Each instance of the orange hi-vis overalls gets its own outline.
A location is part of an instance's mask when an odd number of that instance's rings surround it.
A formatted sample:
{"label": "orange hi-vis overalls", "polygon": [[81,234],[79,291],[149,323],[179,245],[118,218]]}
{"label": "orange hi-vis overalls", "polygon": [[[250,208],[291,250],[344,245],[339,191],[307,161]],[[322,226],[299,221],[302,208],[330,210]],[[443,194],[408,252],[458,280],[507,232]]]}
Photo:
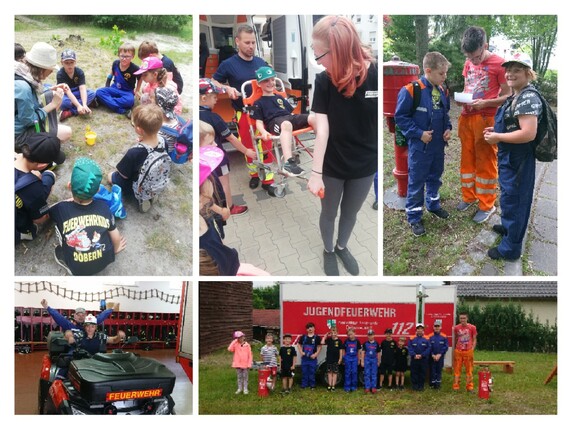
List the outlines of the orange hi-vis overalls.
{"label": "orange hi-vis overalls", "polygon": [[460,378],[463,366],[464,366],[466,375],[466,389],[471,392],[474,388],[473,378],[474,356],[474,341],[477,334],[476,328],[473,324],[468,324],[464,327],[460,324],[453,327],[454,339],[453,367],[454,375],[453,390],[460,390]]}
{"label": "orange hi-vis overalls", "polygon": [[[497,145],[491,145],[486,142],[483,135],[484,128],[493,126],[497,107],[487,107],[477,110],[465,104],[458,122],[458,135],[461,141],[461,164],[460,169],[461,179],[462,201],[471,203],[479,199],[479,209],[485,211],[491,210],[496,200],[498,183],[497,150]],[[473,95],[473,100],[481,99],[485,100],[498,98],[506,81],[504,68],[502,66],[504,59],[495,54],[491,54],[476,66],[469,59],[465,63],[462,74],[465,80],[464,91]]]}

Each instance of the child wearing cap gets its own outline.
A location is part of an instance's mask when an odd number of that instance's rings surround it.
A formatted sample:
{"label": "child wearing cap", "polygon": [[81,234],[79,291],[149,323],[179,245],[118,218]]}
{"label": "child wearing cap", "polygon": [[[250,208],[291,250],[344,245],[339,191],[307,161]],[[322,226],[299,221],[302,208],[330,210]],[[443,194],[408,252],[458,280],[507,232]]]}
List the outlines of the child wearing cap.
{"label": "child wearing cap", "polygon": [[60,113],[59,120],[61,122],[74,115],[82,115],[91,113],[89,106],[95,99],[96,95],[94,90],[87,89],[86,84],[85,74],[82,69],[76,66],[76,52],[71,49],[65,49],[61,55],[61,62],[62,68],[60,68],[57,74],[57,84],[66,84],[69,89],[65,93],[60,108]]}
{"label": "child wearing cap", "polygon": [[78,158],[74,165],[69,185],[73,196],[72,200],[62,201],[52,206],[49,212],[50,216],[55,222],[55,229],[59,244],[55,249],[55,258],[57,263],[66,269],[69,274],[78,275],[93,275],[103,270],[115,260],[115,255],[126,247],[126,241],[116,227],[115,218],[105,201],[92,199],[94,195],[98,192],[102,177],[101,169],[96,162],[88,158]]}
{"label": "child wearing cap", "polygon": [[302,389],[309,387],[314,390],[316,383],[316,372],[318,364],[318,356],[322,347],[322,338],[315,333],[315,327],[314,323],[310,322],[306,324],[306,333],[300,337],[297,344],[298,348],[298,353],[301,357],[301,367],[302,371],[301,386]]}
{"label": "child wearing cap", "polygon": [[251,347],[249,343],[246,340],[245,334],[241,331],[236,331],[233,336],[234,338],[228,347],[228,351],[233,353],[232,367],[236,369],[237,373],[237,383],[238,387],[235,394],[248,394],[248,384],[249,370],[252,366],[253,359]]}
{"label": "child wearing cap", "polygon": [[[155,95],[154,90],[159,87],[167,87],[177,92],[176,84],[171,80],[171,76],[163,66],[162,62],[158,57],[150,56],[142,61],[140,68],[134,74],[141,77],[140,78],[141,89],[135,91],[135,95],[142,105],[156,102],[155,101]],[[178,97],[174,112],[179,115],[182,113],[182,104],[181,97]]]}
{"label": "child wearing cap", "polygon": [[376,393],[377,389],[377,379],[378,367],[380,363],[380,357],[381,347],[375,340],[375,332],[370,329],[367,334],[368,336],[368,341],[364,342],[362,346],[360,362],[362,367],[364,368],[364,379],[365,393]]}
{"label": "child wearing cap", "polygon": [[138,75],[136,73],[139,69],[138,65],[132,63],[135,51],[134,47],[131,43],[125,42],[118,49],[118,59],[113,62],[110,73],[107,77],[105,87],[97,89],[96,94],[96,100],[106,106],[113,111],[119,114],[124,114],[129,118],[135,101],[134,92],[137,82]]}
{"label": "child wearing cap", "polygon": [[[134,197],[133,184],[138,181],[140,171],[150,151],[166,152],[166,147],[164,139],[158,135],[163,122],[163,112],[156,104],[138,105],[133,111],[132,118],[136,133],[139,137],[139,143],[128,150],[116,166],[116,171],[109,173],[108,178],[109,183],[116,184],[122,188],[123,195],[130,197]],[[139,210],[144,213],[150,209],[151,205],[151,200],[144,200],[139,202]]]}
{"label": "child wearing cap", "polygon": [[430,353],[430,345],[428,340],[424,336],[424,326],[421,322],[416,325],[416,335],[410,339],[409,346],[409,353],[411,357],[410,368],[412,389],[416,391],[423,391],[428,367],[428,360]]}
{"label": "child wearing cap", "polygon": [[275,92],[276,88],[275,81],[276,73],[271,67],[265,66],[260,68],[256,72],[256,76],[257,82],[261,89],[263,94],[254,104],[254,109],[251,117],[256,120],[256,127],[260,134],[262,139],[266,141],[271,140],[271,133],[275,135],[280,135],[281,146],[285,161],[284,168],[287,173],[294,176],[299,176],[305,171],[297,165],[295,159],[292,155],[292,146],[293,142],[292,131],[312,126],[314,130],[316,125],[315,116],[307,114],[293,114],[293,108],[285,98]]}
{"label": "child wearing cap", "polygon": [[23,240],[31,240],[36,237],[38,225],[43,223],[49,218],[48,213],[49,206],[47,202],[56,178],[55,174],[49,170],[39,171],[44,169],[53,162],[63,163],[65,156],[60,147],[60,142],[58,138],[46,133],[35,133],[30,135],[21,147],[21,154],[16,155],[14,162],[15,182],[15,244]]}
{"label": "child wearing cap", "polygon": [[203,263],[209,267],[213,264],[218,268],[215,275],[230,276],[240,275],[245,276],[269,275],[268,273],[249,264],[241,263],[237,252],[234,248],[230,248],[223,244],[218,228],[214,220],[212,208],[213,207],[214,185],[211,177],[212,173],[221,161],[223,154],[219,148],[210,146],[200,147],[200,156],[199,160],[200,170],[199,174],[200,178],[200,196],[199,207],[200,211],[199,224],[200,239],[199,244],[200,250],[206,251],[200,256],[200,270]]}
{"label": "child wearing cap", "polygon": [[434,331],[424,337],[429,340],[430,347],[429,368],[430,375],[429,378],[429,387],[435,389],[440,389],[442,380],[442,373],[444,365],[444,358],[449,346],[448,339],[445,333],[441,332],[442,321],[438,319],[433,324]]}
{"label": "child wearing cap", "polygon": [[283,393],[290,393],[293,383],[294,375],[294,371],[296,364],[297,353],[295,348],[292,344],[292,338],[291,334],[285,334],[283,337],[283,344],[279,351],[279,357],[281,369],[280,373],[282,380]]}
{"label": "child wearing cap", "polygon": [[227,141],[233,145],[236,149],[250,159],[256,159],[256,154],[254,150],[246,148],[239,139],[235,137],[227,126],[224,120],[216,113],[213,110],[217,102],[217,95],[225,91],[213,84],[210,79],[203,78],[199,80],[199,89],[200,93],[199,102],[199,116],[200,120],[212,126],[215,132],[215,143],[224,152],[224,157],[216,172],[217,176],[222,184],[228,206],[232,215],[241,215],[247,212],[248,208],[244,205],[233,205],[229,175],[230,171],[229,159],[222,144]]}
{"label": "child wearing cap", "polygon": [[147,57],[154,56],[161,60],[164,68],[170,73],[171,73],[173,82],[176,84],[178,94],[181,95],[183,90],[183,86],[184,84],[183,79],[173,60],[165,55],[160,53],[156,43],[154,41],[150,41],[144,40],[139,46],[137,54],[139,59],[142,60],[146,59]]}
{"label": "child wearing cap", "polygon": [[394,354],[395,363],[395,385],[398,390],[404,390],[405,373],[408,368],[408,359],[409,351],[406,345],[406,338],[402,336],[398,339],[397,347]]}
{"label": "child wearing cap", "polygon": [[392,339],[392,329],[388,328],[385,331],[386,338],[380,343],[381,353],[381,360],[379,369],[380,373],[380,377],[379,384],[378,388],[381,389],[384,383],[385,375],[387,375],[388,381],[388,389],[392,390],[393,372],[395,368],[395,351],[397,346],[396,342]]}
{"label": "child wearing cap", "polygon": [[501,64],[505,70],[506,82],[512,93],[499,108],[494,116],[495,125],[484,129],[484,138],[491,147],[498,146],[498,180],[500,188],[501,223],[493,225],[493,230],[502,237],[499,244],[489,249],[487,253],[490,258],[495,260],[499,259],[514,260],[519,259],[522,253],[524,239],[531,212],[535,182],[536,163],[535,154],[535,146],[543,134],[541,125],[545,109],[541,96],[531,83],[537,78],[531,58],[527,53],[515,53]]}
{"label": "child wearing cap", "polygon": [[[181,124],[175,111],[176,106],[178,102],[178,94],[172,89],[165,87],[157,87],[154,91],[154,98],[157,105],[162,109],[163,115],[163,124],[158,134],[160,136],[164,139],[169,154],[175,149],[175,144],[177,140],[176,136],[181,126]],[[172,130],[169,133],[168,129]]]}

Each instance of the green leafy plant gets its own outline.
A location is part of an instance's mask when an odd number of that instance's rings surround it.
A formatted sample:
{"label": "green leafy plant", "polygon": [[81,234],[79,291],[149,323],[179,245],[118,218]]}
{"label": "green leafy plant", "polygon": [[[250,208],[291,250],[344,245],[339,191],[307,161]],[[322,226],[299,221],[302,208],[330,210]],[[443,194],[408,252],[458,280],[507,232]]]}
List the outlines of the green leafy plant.
{"label": "green leafy plant", "polygon": [[100,43],[101,45],[110,49],[115,52],[118,52],[118,49],[122,43],[122,37],[126,34],[126,30],[119,30],[119,27],[115,24],[112,28],[112,34],[105,38],[101,37]]}

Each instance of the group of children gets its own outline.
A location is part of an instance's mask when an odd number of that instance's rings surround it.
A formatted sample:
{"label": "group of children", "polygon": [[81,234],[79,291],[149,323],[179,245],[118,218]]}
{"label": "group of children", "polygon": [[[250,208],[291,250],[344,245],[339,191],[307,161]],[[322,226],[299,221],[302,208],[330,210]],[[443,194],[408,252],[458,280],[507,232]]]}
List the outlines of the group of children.
{"label": "group of children", "polygon": [[[306,333],[299,337],[296,345],[292,345],[292,336],[288,334],[283,335],[283,346],[278,350],[274,343],[274,336],[270,333],[266,335],[265,344],[259,352],[265,365],[269,367],[273,388],[280,363],[283,393],[289,393],[293,384],[294,370],[298,357],[300,357],[302,375],[300,387],[315,389],[319,355],[323,345],[327,345],[325,359],[327,386],[328,391],[335,391],[338,378],[339,366],[344,364],[344,392],[354,392],[358,389],[360,367],[363,371],[364,383],[364,392],[374,394],[385,386],[391,390],[404,390],[405,372],[411,369],[411,381],[413,390],[423,391],[427,369],[430,369],[430,388],[440,389],[444,357],[448,349],[448,340],[445,334],[441,332],[441,322],[437,320],[434,324],[434,332],[424,337],[424,327],[421,323],[416,325],[416,335],[411,337],[407,345],[407,337],[400,336],[397,341],[393,339],[393,331],[389,328],[384,331],[385,337],[380,343],[375,338],[375,333],[371,328],[367,333],[367,341],[360,343],[353,328],[347,329],[347,337],[343,341],[339,338],[337,328],[333,325],[325,336],[321,337],[315,333],[315,325],[311,322],[306,325]],[[228,350],[234,353],[232,366],[238,370],[238,385],[237,394],[242,392],[247,394],[248,369],[252,367],[253,361],[252,350],[241,331],[237,331]]]}
{"label": "group of children", "polygon": [[[200,213],[204,229],[200,229],[200,236],[214,236],[213,240],[200,238],[200,248],[203,252],[204,264],[200,263],[205,271],[211,264],[215,275],[236,275],[238,270],[224,270],[226,262],[221,259],[221,253],[227,253],[229,249],[233,258],[237,256],[236,251],[222,246],[224,235],[223,227],[229,217],[245,214],[248,210],[247,205],[234,205],[229,177],[230,169],[229,158],[223,144],[229,142],[250,161],[257,159],[257,152],[245,146],[230,130],[221,116],[213,111],[218,99],[218,95],[225,92],[224,88],[215,84],[210,78],[200,78],[199,86],[200,147],[212,146],[217,148],[220,155],[219,161],[203,170],[211,177],[208,181],[212,181],[213,185],[208,182],[202,187],[202,178],[200,173]],[[255,123],[259,138],[264,141],[271,141],[274,135],[279,135],[281,145],[285,161],[283,166],[284,172],[290,176],[300,176],[305,172],[299,167],[292,153],[293,139],[292,131],[315,125],[313,117],[307,114],[292,114],[293,108],[288,101],[276,92],[275,72],[271,67],[265,66],[256,70],[256,80],[262,92],[262,96],[255,102],[251,116]],[[242,267],[240,275],[266,275],[264,271],[257,269],[249,269],[246,273]],[[269,184],[262,184],[270,196],[275,196],[275,187]],[[213,241],[219,249],[212,247]],[[218,271],[214,271],[217,265]]]}
{"label": "group of children", "polygon": [[[184,124],[180,116],[182,106],[180,97],[183,81],[173,62],[159,52],[154,42],[146,41],[139,46],[138,55],[142,62],[140,67],[131,62],[136,51],[131,43],[123,43],[118,50],[119,59],[114,61],[105,87],[93,91],[86,88],[84,72],[76,66],[77,54],[71,49],[65,49],[61,54],[61,67],[57,74],[57,83],[65,92],[60,108],[59,121],[63,121],[74,115],[92,114],[91,108],[104,105],[114,112],[128,116],[138,137],[137,144],[128,149],[114,171],[107,174],[108,184],[120,187],[119,195],[136,198],[140,212],[148,212],[152,203],[168,184],[172,153],[177,146],[171,132],[165,131],[166,126],[177,131]],[[53,164],[61,164],[65,159],[59,140],[48,132],[33,133],[21,147],[21,152],[15,155],[16,231],[15,242],[36,238],[38,226],[51,218],[55,223],[59,245],[55,249],[55,259],[69,274],[80,275],[96,274],[114,261],[114,255],[126,248],[126,241],[116,227],[115,218],[107,202],[97,199],[103,176],[101,168],[93,159],[83,158],[76,159],[68,186],[72,193],[72,199],[49,206],[47,200],[55,182],[55,174],[47,169]],[[21,45],[16,44],[16,58],[25,61]]]}

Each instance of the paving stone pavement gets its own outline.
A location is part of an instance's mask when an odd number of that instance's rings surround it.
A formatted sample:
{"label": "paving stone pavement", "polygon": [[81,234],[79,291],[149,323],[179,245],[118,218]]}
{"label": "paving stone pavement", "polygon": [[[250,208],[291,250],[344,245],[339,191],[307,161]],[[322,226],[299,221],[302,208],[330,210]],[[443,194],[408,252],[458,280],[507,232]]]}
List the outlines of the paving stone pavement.
{"label": "paving stone pavement", "polygon": [[557,161],[549,163],[537,162],[534,198],[530,220],[524,241],[523,255],[520,259],[513,261],[491,261],[486,254],[487,250],[496,244],[499,236],[491,230],[493,224],[500,224],[500,208],[488,221],[488,227],[483,229],[469,244],[467,256],[459,261],[449,270],[449,275],[464,276],[477,274],[481,276],[523,276],[523,261],[527,262],[526,275],[537,275],[556,276],[558,269],[558,237],[557,214]]}
{"label": "paving stone pavement", "polygon": [[[254,190],[249,189],[249,178],[242,154],[232,151],[229,155],[231,165],[230,180],[234,204],[246,204],[250,210],[246,213],[229,219],[226,226],[224,243],[228,246],[237,249],[241,262],[248,263],[265,270],[274,276],[324,276],[323,265],[323,246],[318,225],[320,209],[320,200],[308,191],[306,180],[298,178],[288,178],[286,194],[283,198],[270,197],[260,186]],[[375,198],[373,186],[359,213],[356,225],[348,244],[349,249],[359,263],[361,276],[378,276],[378,211],[371,208]],[[311,157],[304,152],[300,155],[301,167],[309,172],[311,166]],[[340,275],[350,275],[339,261]],[[277,183],[280,178],[275,175]]]}

